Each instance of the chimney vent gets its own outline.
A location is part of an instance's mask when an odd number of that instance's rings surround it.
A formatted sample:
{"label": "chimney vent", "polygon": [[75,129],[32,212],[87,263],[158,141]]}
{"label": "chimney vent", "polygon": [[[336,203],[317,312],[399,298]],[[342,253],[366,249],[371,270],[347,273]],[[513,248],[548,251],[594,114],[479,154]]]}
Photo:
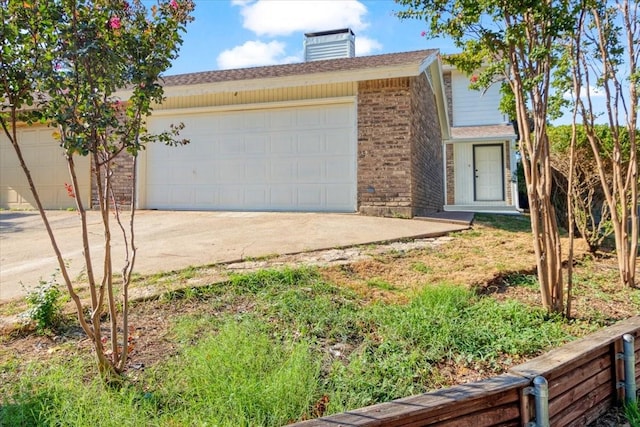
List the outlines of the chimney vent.
{"label": "chimney vent", "polygon": [[355,56],[355,35],[350,28],[310,33],[305,34],[304,48],[305,54],[305,61],[311,61],[341,58],[350,58]]}

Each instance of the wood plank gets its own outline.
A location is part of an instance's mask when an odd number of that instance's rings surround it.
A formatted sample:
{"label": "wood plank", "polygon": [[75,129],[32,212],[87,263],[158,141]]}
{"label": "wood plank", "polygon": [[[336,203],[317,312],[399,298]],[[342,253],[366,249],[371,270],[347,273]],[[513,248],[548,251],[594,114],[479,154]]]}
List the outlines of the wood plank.
{"label": "wood plank", "polygon": [[[494,407],[484,411],[477,412],[445,421],[432,424],[427,424],[434,427],[487,427],[499,425],[501,426],[508,425],[519,425],[520,411],[519,405],[515,404],[507,405]],[[419,427],[425,424],[414,423],[401,427]]]}
{"label": "wood plank", "polygon": [[594,421],[607,412],[610,408],[614,406],[615,404],[613,396],[608,397],[587,411],[585,413],[568,424],[566,427],[583,427]]}
{"label": "wood plank", "polygon": [[295,426],[307,427],[343,425],[348,426],[396,426],[421,420],[441,421],[452,417],[483,409],[489,408],[493,405],[500,405],[510,402],[518,402],[520,388],[528,386],[529,380],[509,374],[503,374],[485,380],[456,386],[432,392],[396,400],[325,417],[293,424]]}
{"label": "wood plank", "polygon": [[579,365],[583,357],[596,349],[604,347],[621,338],[623,334],[628,333],[637,334],[640,329],[640,316],[636,316],[617,323],[611,326],[596,332],[582,339],[568,343],[560,347],[509,370],[510,373],[523,376],[532,379],[536,376],[553,376],[555,371],[561,369],[567,370],[567,365],[572,366]]}
{"label": "wood plank", "polygon": [[572,370],[568,371],[561,370],[555,371],[559,374],[562,373],[562,375],[551,379],[547,379],[549,384],[549,398],[553,399],[563,394],[568,390],[576,386],[597,374],[604,371],[608,372],[609,380],[611,377],[612,361],[610,353],[607,352],[592,360],[587,360],[584,364]]}
{"label": "wood plank", "polygon": [[454,423],[462,417],[469,415],[472,417],[479,413],[490,411],[494,408],[504,406],[513,406],[519,411],[519,389],[509,389],[495,394],[482,397],[474,401],[470,401],[462,405],[453,404],[443,408],[426,413],[419,413],[411,414],[398,423],[392,422],[385,424],[390,426],[421,425],[432,425],[436,423],[445,421]]}
{"label": "wood plank", "polygon": [[577,369],[592,360],[609,357],[609,344],[598,346],[589,347],[580,352],[576,352],[569,348],[564,347],[569,345],[565,343],[565,346],[552,350],[553,354],[548,353],[517,366],[510,368],[508,372],[517,375],[532,379],[538,376],[544,376],[550,383],[556,378],[562,377],[567,372]]}
{"label": "wood plank", "polygon": [[604,400],[608,400],[612,399],[612,391],[610,385],[605,384],[593,390],[582,398],[574,402],[565,410],[554,416],[550,417],[550,425],[555,426],[563,426],[572,422],[582,416],[594,407]]}
{"label": "wood plank", "polygon": [[606,370],[598,373],[577,386],[570,389],[565,393],[550,401],[549,404],[549,409],[550,417],[556,416],[571,407],[574,403],[586,398],[592,391],[604,386],[606,386],[609,393],[613,395],[615,394],[615,388],[612,379],[612,375],[610,370]]}

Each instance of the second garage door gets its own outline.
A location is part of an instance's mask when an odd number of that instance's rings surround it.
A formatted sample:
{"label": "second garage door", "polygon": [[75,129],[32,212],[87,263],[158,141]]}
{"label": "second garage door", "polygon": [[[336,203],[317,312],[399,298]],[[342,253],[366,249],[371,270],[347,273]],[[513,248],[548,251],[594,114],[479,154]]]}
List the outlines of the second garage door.
{"label": "second garage door", "polygon": [[148,146],[141,164],[141,188],[140,207],[154,209],[318,211],[351,212],[356,211],[356,148],[357,144],[355,106],[353,102],[338,104],[191,114],[166,114],[153,117],[149,124],[149,130],[154,133],[167,129],[171,123],[185,123],[181,136],[190,140],[190,144],[182,147],[167,147],[158,143]]}
{"label": "second garage door", "polygon": [[[76,202],[68,193],[66,187],[71,181],[68,170],[67,162],[58,143],[52,136],[54,129],[48,127],[35,125],[22,127],[18,131],[18,139],[25,162],[29,168],[42,204],[45,209],[64,209],[76,207]],[[37,207],[28,183],[13,147],[4,132],[0,132],[0,209],[33,209]],[[90,164],[89,157],[75,156],[76,173],[80,186],[80,195],[85,207],[89,207],[90,191]]]}

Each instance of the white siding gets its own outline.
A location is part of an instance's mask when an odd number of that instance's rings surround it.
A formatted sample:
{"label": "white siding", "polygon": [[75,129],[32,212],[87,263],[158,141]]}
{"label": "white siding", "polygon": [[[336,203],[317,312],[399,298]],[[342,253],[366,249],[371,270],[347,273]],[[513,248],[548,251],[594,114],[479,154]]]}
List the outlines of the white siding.
{"label": "white siding", "polygon": [[469,89],[470,78],[456,71],[452,71],[452,96],[453,118],[453,126],[473,126],[499,124],[506,122],[506,118],[499,110],[500,96],[498,83],[493,85],[485,91],[480,91]]}

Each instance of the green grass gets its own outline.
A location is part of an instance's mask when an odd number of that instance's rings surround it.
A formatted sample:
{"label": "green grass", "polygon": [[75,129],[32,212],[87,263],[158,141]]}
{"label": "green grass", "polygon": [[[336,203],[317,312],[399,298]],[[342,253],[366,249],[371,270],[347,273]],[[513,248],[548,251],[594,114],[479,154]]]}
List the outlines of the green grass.
{"label": "green grass", "polygon": [[154,392],[154,398],[164,406],[176,409],[160,416],[163,422],[175,425],[201,425],[240,426],[245,425],[280,426],[291,420],[300,419],[312,404],[318,387],[319,363],[312,358],[308,342],[279,342],[271,338],[258,322],[251,321],[238,323],[232,321],[225,324],[218,333],[202,339],[197,345],[186,348],[180,358],[160,369],[150,387],[157,386],[163,378],[170,377],[175,379]]}
{"label": "green grass", "polygon": [[429,274],[433,272],[433,268],[429,266],[423,262],[416,262],[411,266],[412,270],[422,273],[427,274]]}
{"label": "green grass", "polygon": [[397,287],[387,281],[384,280],[379,278],[372,278],[374,279],[369,279],[366,283],[368,287],[373,288],[389,291],[397,291],[398,289]]}
{"label": "green grass", "polygon": [[[497,373],[502,360],[536,354],[570,339],[565,323],[559,318],[548,318],[542,310],[512,301],[500,302],[478,296],[466,288],[445,284],[427,287],[404,305],[365,304],[355,292],[325,282],[314,268],[263,271],[233,276],[229,282],[169,295],[165,304],[178,304],[186,297],[192,305],[194,298],[208,310],[179,317],[173,321],[169,339],[177,346],[179,354],[143,371],[134,371],[121,389],[106,388],[92,378],[93,367],[90,355],[78,356],[67,354],[52,361],[23,364],[13,359],[0,368],[0,426],[28,425],[163,426],[167,425],[274,426],[317,416],[317,402],[326,402],[325,415],[438,388],[446,383],[440,368],[444,364],[460,364]],[[339,344],[342,350],[339,358],[329,351]]]}
{"label": "green grass", "polygon": [[640,427],[640,401],[636,400],[636,401],[625,406],[625,415],[631,427]]}
{"label": "green grass", "polygon": [[513,215],[503,215],[481,214],[475,214],[474,218],[474,222],[480,223],[484,225],[512,232],[530,232],[531,227],[529,218],[525,216]]}

